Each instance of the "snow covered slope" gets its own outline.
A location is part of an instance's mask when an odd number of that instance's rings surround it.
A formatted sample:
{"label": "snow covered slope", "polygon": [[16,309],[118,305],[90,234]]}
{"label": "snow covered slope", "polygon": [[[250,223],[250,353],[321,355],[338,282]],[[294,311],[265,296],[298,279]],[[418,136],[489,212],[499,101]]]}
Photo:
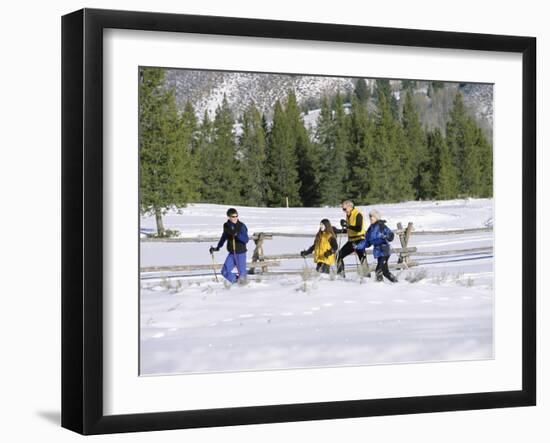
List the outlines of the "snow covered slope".
{"label": "snow covered slope", "polygon": [[[399,283],[378,283],[350,272],[345,280],[332,280],[327,276],[305,273],[255,276],[248,286],[225,288],[222,282],[215,283],[212,271],[190,278],[163,278],[161,274],[142,274],[140,301],[141,327],[141,374],[160,374],[255,370],[478,359],[493,358],[493,253],[479,254],[459,254],[449,257],[419,257],[420,266],[397,273]],[[377,206],[392,228],[398,222],[412,221],[418,230],[438,230],[483,227],[492,222],[492,200],[457,200],[445,202],[409,202],[401,204]],[[265,254],[296,252],[310,245],[321,218],[328,217],[335,223],[342,217],[339,208],[239,208],[241,219],[248,225],[249,231],[312,232],[309,238],[276,238],[265,243]],[[141,266],[192,263],[211,263],[207,243],[145,243],[141,244]],[[219,235],[226,207],[216,205],[194,205],[166,218],[166,227],[181,230],[184,235]],[[422,251],[492,246],[492,232],[452,236],[444,235],[412,236],[411,245]],[[301,270],[314,264],[308,259],[284,261],[281,270]],[[142,226],[153,228],[153,220],[146,217],[142,219]],[[351,256],[345,260],[348,268],[355,268],[355,259]],[[219,267],[226,254],[222,251],[216,257]]]}

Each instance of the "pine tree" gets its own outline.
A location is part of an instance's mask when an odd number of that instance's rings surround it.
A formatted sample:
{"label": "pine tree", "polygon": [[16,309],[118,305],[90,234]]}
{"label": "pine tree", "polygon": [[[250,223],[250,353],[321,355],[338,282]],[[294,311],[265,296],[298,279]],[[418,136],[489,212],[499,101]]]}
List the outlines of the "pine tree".
{"label": "pine tree", "polygon": [[401,86],[402,90],[411,91],[416,87],[416,81],[406,79],[401,81]]}
{"label": "pine tree", "polygon": [[459,195],[470,196],[492,195],[492,149],[484,137],[480,128],[467,113],[464,104],[462,95],[459,91],[455,97],[447,126],[447,142],[458,178]]}
{"label": "pine tree", "polygon": [[335,205],[341,202],[346,190],[346,184],[348,173],[347,162],[346,158],[347,154],[350,136],[349,123],[344,111],[342,99],[338,93],[335,99],[335,109],[333,113],[326,99],[323,102],[317,128],[317,139],[320,146],[322,160],[321,171],[321,204]]}
{"label": "pine tree", "polygon": [[493,150],[491,145],[485,136],[481,128],[478,127],[476,131],[477,144],[479,152],[481,171],[481,183],[480,196],[485,197],[493,197]]}
{"label": "pine tree", "polygon": [[439,129],[437,128],[432,132],[427,134],[428,149],[430,153],[431,163],[431,169],[430,173],[431,181],[431,186],[427,191],[427,197],[442,200],[455,198],[457,194],[457,186],[455,170],[451,158],[446,142]]}
{"label": "pine tree", "polygon": [[480,153],[477,143],[477,127],[473,119],[468,118],[466,122],[462,163],[462,168],[460,169],[461,187],[462,194],[470,196],[477,197],[481,195],[481,189],[482,173]]}
{"label": "pine tree", "polygon": [[215,149],[215,171],[214,175],[215,179],[213,186],[215,187],[216,203],[235,204],[240,202],[241,188],[241,184],[239,179],[240,167],[237,157],[237,149],[234,132],[233,133],[234,119],[225,94],[221,105],[217,108],[213,124],[213,142]]}
{"label": "pine tree", "polygon": [[242,125],[242,134],[240,138],[240,149],[242,156],[242,190],[243,204],[251,206],[265,206],[267,203],[268,187],[266,171],[267,149],[266,138],[262,122],[262,118],[255,104],[252,101],[243,114]]}
{"label": "pine tree", "polygon": [[399,117],[399,108],[396,97],[392,92],[390,82],[388,79],[377,79],[376,81],[375,96],[379,104],[381,95],[385,96],[386,101],[389,105],[393,118],[397,120]]}
{"label": "pine tree", "polygon": [[278,100],[275,105],[273,121],[269,139],[268,160],[268,173],[269,195],[268,199],[270,206],[286,206],[287,198],[290,206],[301,206],[301,202],[299,194],[299,180],[297,166],[297,159],[285,112],[280,102]]}
{"label": "pine tree", "polygon": [[200,125],[198,131],[196,154],[199,166],[199,187],[200,201],[205,203],[214,202],[216,197],[215,192],[217,187],[214,181],[216,178],[216,167],[215,148],[213,142],[213,127],[207,111],[205,111]]}
{"label": "pine tree", "polygon": [[369,98],[369,92],[365,79],[361,78],[357,78],[355,82],[354,96],[358,99],[359,103],[364,104],[366,104]]}
{"label": "pine tree", "polygon": [[393,178],[390,177],[391,163],[395,161],[396,156],[392,142],[394,127],[394,122],[388,102],[385,93],[379,93],[375,127],[373,136],[374,142],[374,147],[372,151],[372,157],[368,167],[368,176],[371,183],[368,198],[371,203],[390,201],[392,194]]}
{"label": "pine tree", "polygon": [[415,199],[423,199],[427,198],[428,190],[431,186],[430,167],[430,160],[428,157],[425,134],[422,128],[414,102],[412,92],[407,90],[403,107],[402,124],[405,136],[410,146],[412,159],[411,164],[412,185],[415,191]]}
{"label": "pine tree", "polygon": [[411,147],[402,126],[398,121],[394,121],[394,127],[392,133],[391,143],[393,150],[394,159],[390,163],[388,170],[388,174],[393,183],[390,189],[392,191],[389,195],[391,201],[403,201],[410,200],[415,198],[415,192],[413,188],[414,172],[413,153]]}
{"label": "pine tree", "polygon": [[175,177],[175,181],[177,188],[175,195],[178,197],[174,203],[177,206],[185,206],[188,202],[197,200],[199,193],[199,175],[197,165],[197,159],[195,154],[197,141],[197,122],[194,109],[190,102],[187,102],[184,111],[178,121],[179,130],[177,136],[176,158]]}
{"label": "pine tree", "polygon": [[289,134],[297,159],[298,177],[300,186],[299,191],[301,204],[308,206],[317,206],[320,200],[319,178],[320,158],[319,148],[311,142],[300,112],[294,91],[289,91],[287,98],[287,103],[285,111]]}
{"label": "pine tree", "polygon": [[371,178],[368,173],[368,168],[372,159],[373,139],[372,134],[373,130],[368,117],[366,106],[360,103],[357,97],[352,97],[351,110],[350,116],[351,120],[350,127],[350,143],[347,158],[349,173],[348,179],[346,183],[346,195],[358,204],[367,204],[371,183]]}
{"label": "pine tree", "polygon": [[164,70],[157,68],[143,68],[140,73],[139,98],[139,135],[140,157],[140,209],[143,214],[151,213],[155,215],[157,226],[157,233],[160,237],[165,235],[162,216],[170,205],[184,206],[195,194],[189,183],[181,179],[181,171],[189,166],[186,146],[182,146],[182,130],[176,107],[174,91],[165,89],[164,80]]}

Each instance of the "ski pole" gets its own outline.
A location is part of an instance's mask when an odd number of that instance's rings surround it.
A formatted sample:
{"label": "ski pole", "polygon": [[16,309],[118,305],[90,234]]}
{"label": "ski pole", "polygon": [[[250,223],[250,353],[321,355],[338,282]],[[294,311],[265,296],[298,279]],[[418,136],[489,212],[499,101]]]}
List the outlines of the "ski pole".
{"label": "ski pole", "polygon": [[232,240],[233,244],[233,251],[235,266],[237,270],[237,276],[240,280],[240,272],[237,259],[236,250],[235,238],[234,236]]}
{"label": "ski pole", "polygon": [[216,264],[214,258],[214,254],[215,253],[211,252],[212,261],[213,269],[215,277],[216,282],[219,282],[217,275],[216,268]]}
{"label": "ski pole", "polygon": [[307,261],[306,256],[303,256],[305,264],[305,267],[308,271],[309,269],[309,267]]}

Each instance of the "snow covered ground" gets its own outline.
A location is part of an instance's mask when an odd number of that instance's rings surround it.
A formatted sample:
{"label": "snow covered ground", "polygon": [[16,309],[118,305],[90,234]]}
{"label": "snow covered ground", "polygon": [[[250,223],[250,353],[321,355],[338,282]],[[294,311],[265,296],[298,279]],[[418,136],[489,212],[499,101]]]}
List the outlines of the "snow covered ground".
{"label": "snow covered ground", "polygon": [[[190,277],[174,277],[174,273],[141,273],[140,305],[141,371],[142,375],[200,372],[213,372],[457,360],[488,359],[493,358],[493,256],[490,252],[414,258],[421,266],[396,273],[400,283],[377,283],[349,271],[346,280],[331,280],[328,276],[289,274],[255,276],[247,286],[226,289],[221,281],[216,284],[212,271],[201,271]],[[413,222],[416,230],[449,230],[492,226],[492,199],[469,199],[440,202],[412,202],[376,206],[393,229],[397,222]],[[320,220],[327,217],[336,225],[344,213],[338,208],[257,208],[237,207],[242,221],[247,224],[250,232],[311,232],[311,237],[295,238],[276,237],[264,243],[264,254],[295,253],[311,245]],[[179,230],[184,237],[218,236],[225,219],[226,206],[198,204],[170,214],[165,219],[165,227]],[[141,266],[212,263],[208,250],[210,243],[161,243],[141,242]],[[492,231],[473,234],[412,236],[409,246],[416,246],[419,251],[436,251],[493,246]],[[277,271],[302,271],[305,265],[313,267],[309,257],[306,264],[303,259],[284,261]],[[154,229],[153,217],[142,217],[141,229]],[[348,269],[355,268],[355,259],[351,256],[345,260]],[[219,268],[227,253],[220,251],[216,256]],[[369,207],[360,207],[361,212],[368,212]],[[392,246],[400,247],[397,237]]]}

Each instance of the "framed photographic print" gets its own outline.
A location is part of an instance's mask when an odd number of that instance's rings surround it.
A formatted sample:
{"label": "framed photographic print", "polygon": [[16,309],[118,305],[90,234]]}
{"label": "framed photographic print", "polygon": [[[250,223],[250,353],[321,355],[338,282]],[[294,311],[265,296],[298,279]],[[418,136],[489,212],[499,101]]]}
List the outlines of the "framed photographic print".
{"label": "framed photographic print", "polygon": [[84,9],[62,17],[62,252],[62,426],[83,434],[125,432],[535,405],[536,396],[536,289],[535,38],[234,18]]}

